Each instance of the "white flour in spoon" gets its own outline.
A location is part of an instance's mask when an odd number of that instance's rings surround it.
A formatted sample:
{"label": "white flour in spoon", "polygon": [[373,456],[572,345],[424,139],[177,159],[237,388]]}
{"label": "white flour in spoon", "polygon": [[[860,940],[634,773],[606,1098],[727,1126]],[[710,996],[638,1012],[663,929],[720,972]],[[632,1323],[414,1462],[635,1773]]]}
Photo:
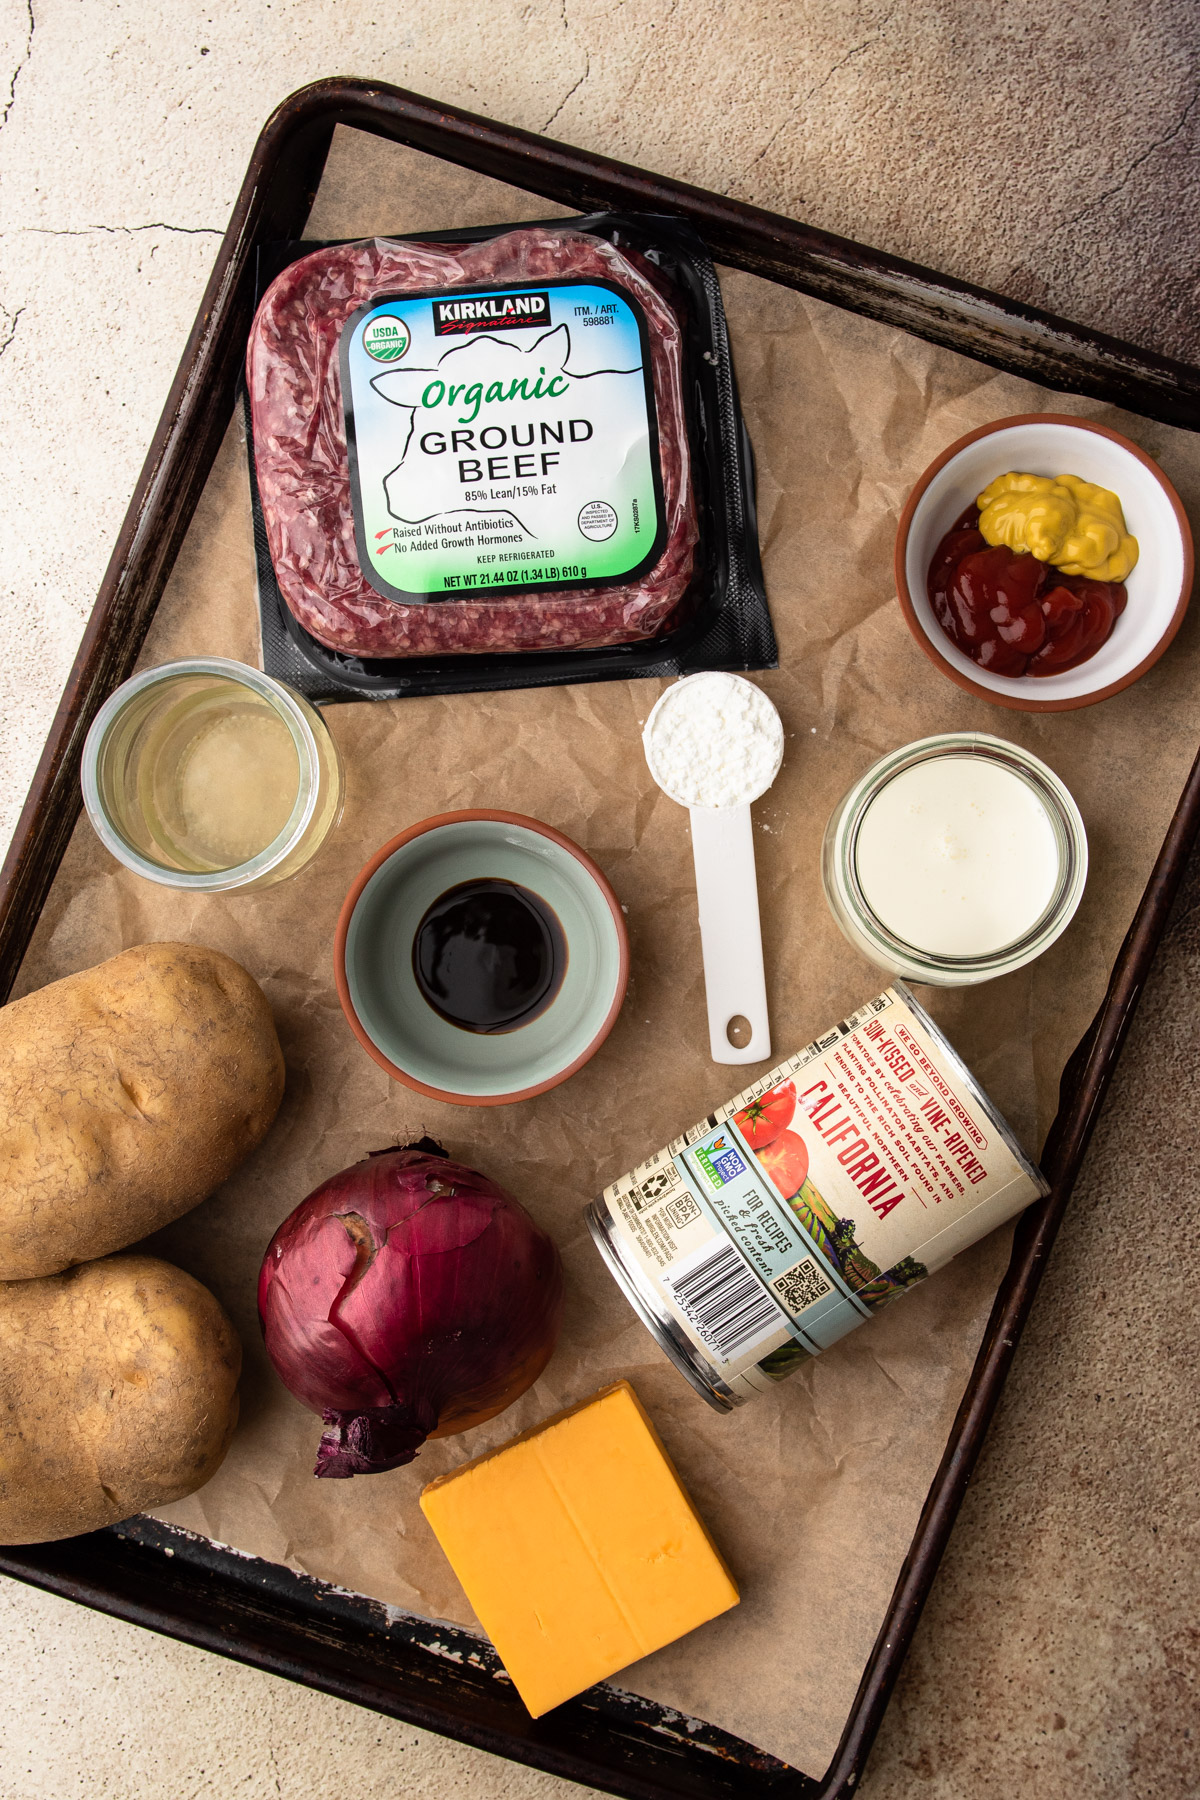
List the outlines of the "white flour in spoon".
{"label": "white flour in spoon", "polygon": [[747,804],[765,792],[778,774],[784,747],[783,725],[771,700],[749,681],[724,672],[705,672],[682,679],[662,695],[649,716],[642,736],[649,769],[660,787],[674,800],[686,806],[725,809]]}

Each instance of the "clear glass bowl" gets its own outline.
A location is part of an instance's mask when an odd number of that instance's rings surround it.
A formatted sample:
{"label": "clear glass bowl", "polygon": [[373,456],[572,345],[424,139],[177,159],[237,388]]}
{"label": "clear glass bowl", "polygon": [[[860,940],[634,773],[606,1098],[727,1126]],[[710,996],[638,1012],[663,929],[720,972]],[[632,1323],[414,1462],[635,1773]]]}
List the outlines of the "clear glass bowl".
{"label": "clear glass bowl", "polygon": [[[822,854],[822,874],[827,901],[836,921],[851,944],[872,963],[907,980],[942,986],[970,985],[1011,972],[1040,956],[1065,930],[1079,905],[1087,878],[1088,853],[1085,829],[1076,804],[1066,787],[1044,763],[1018,746],[984,733],[956,733],[929,737],[906,746],[876,762],[835,808],[826,831]],[[1057,879],[1046,907],[1032,926],[1012,942],[979,956],[957,956],[937,953],[905,942],[887,927],[868,903],[857,869],[858,836],[868,810],[887,785],[905,770],[933,758],[949,757],[982,757],[1020,777],[1033,791],[1051,824],[1058,855]]]}
{"label": "clear glass bowl", "polygon": [[173,662],[135,675],[106,700],[89,732],[83,752],[81,775],[85,807],[95,831],[113,856],[135,873],[161,884],[202,893],[264,887],[291,876],[311,859],[340,818],[343,787],[340,755],[319,713],[304,698],[257,670],[227,658],[199,658]]}

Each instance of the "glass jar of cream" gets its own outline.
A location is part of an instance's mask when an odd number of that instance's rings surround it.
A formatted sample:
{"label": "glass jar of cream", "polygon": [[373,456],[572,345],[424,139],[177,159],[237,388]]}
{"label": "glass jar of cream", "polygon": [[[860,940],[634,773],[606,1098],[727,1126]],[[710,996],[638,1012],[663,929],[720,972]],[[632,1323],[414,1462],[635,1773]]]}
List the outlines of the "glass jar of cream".
{"label": "glass jar of cream", "polygon": [[985,734],[959,733],[921,739],[879,760],[846,795],[830,819],[823,846],[822,873],[828,903],[844,935],[868,960],[909,980],[944,986],[969,985],[1013,971],[1037,957],[1066,929],[1080,901],[1087,876],[1087,840],[1082,820],[1070,792],[1045,764],[1018,746]]}
{"label": "glass jar of cream", "polygon": [[311,859],[338,820],[343,800],[340,754],[319,714],[302,696],[255,669],[225,658],[177,661],[135,675],[112,694],[95,719],[84,745],[81,774],[87,816],[106,847],[124,866],[157,883],[202,892],[263,887],[287,878]]}

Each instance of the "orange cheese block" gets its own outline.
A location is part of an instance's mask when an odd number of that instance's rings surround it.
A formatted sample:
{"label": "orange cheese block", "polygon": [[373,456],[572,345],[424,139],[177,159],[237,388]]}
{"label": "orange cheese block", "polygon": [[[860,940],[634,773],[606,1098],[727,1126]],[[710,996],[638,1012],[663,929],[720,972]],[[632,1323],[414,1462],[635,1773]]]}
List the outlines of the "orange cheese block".
{"label": "orange cheese block", "polygon": [[421,1495],[421,1507],[528,1709],[535,1717],[737,1604],[737,1587],[683,1489],[658,1436],[629,1384],[622,1381],[504,1446],[429,1484]]}

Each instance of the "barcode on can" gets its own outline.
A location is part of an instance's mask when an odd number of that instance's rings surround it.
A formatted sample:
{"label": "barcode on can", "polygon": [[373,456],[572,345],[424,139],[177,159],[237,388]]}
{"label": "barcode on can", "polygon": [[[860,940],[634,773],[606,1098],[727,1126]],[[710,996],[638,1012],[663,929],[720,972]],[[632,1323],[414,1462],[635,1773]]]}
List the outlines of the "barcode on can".
{"label": "barcode on can", "polygon": [[677,1302],[707,1346],[723,1364],[733,1361],[760,1340],[777,1332],[785,1317],[780,1308],[731,1244],[721,1244],[683,1271],[663,1277]]}

